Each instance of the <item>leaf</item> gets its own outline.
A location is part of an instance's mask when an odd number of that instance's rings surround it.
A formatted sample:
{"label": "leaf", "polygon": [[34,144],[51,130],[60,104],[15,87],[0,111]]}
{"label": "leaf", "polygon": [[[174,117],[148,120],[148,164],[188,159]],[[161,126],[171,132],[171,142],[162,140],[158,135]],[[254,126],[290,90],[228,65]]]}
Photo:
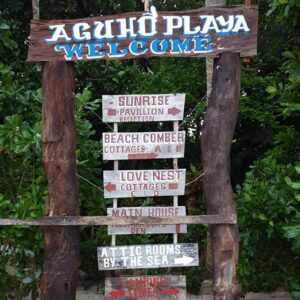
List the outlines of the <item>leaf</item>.
{"label": "leaf", "polygon": [[33,258],[35,255],[33,251],[29,250],[25,250],[25,254],[28,258],[29,257]]}
{"label": "leaf", "polygon": [[268,219],[267,218],[265,215],[266,214],[260,213],[258,216],[260,220],[264,221]]}
{"label": "leaf", "polygon": [[5,30],[10,29],[9,25],[5,24],[6,23],[2,23],[1,22],[0,27],[1,30]]}
{"label": "leaf", "polygon": [[16,268],[11,265],[10,266],[10,261],[8,261],[5,266],[5,270],[7,274],[8,273],[10,276],[14,276],[13,277],[17,275],[18,271]]}
{"label": "leaf", "polygon": [[121,76],[125,75],[125,71],[121,71],[123,70],[119,71],[117,75],[120,77],[123,77]]}
{"label": "leaf", "polygon": [[297,238],[295,237],[300,237],[300,225],[294,226],[287,226],[283,228],[285,232],[285,236],[290,239]]}
{"label": "leaf", "polygon": [[295,56],[293,52],[289,51],[285,51],[281,54],[285,57],[288,58],[295,59]]}
{"label": "leaf", "polygon": [[277,93],[277,88],[273,86],[268,86],[267,88],[267,92],[270,94],[274,94]]}
{"label": "leaf", "polygon": [[26,277],[22,279],[21,282],[25,284],[29,284],[33,282],[35,280],[31,277]]}
{"label": "leaf", "polygon": [[297,173],[300,174],[300,164],[298,165],[296,165],[295,168]]}
{"label": "leaf", "polygon": [[300,189],[300,182],[293,182],[289,185],[294,189]]}
{"label": "leaf", "polygon": [[284,178],[285,182],[290,186],[291,186],[292,182],[291,178],[287,176],[285,177]]}

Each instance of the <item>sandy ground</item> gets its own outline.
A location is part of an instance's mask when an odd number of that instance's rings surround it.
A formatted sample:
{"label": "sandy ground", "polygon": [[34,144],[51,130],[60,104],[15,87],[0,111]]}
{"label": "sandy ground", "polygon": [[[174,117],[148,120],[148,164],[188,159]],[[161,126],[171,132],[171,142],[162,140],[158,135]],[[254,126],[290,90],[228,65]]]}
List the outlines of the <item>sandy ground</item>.
{"label": "sandy ground", "polygon": [[[276,291],[273,293],[266,294],[262,293],[250,293],[246,295],[245,300],[288,300],[292,299],[290,298],[288,293],[284,291]],[[76,299],[79,300],[103,300],[104,298],[100,294],[95,292],[96,291],[83,291],[85,290],[78,288]],[[214,298],[210,295],[203,295],[199,296],[193,295],[188,295],[186,300],[211,300]]]}

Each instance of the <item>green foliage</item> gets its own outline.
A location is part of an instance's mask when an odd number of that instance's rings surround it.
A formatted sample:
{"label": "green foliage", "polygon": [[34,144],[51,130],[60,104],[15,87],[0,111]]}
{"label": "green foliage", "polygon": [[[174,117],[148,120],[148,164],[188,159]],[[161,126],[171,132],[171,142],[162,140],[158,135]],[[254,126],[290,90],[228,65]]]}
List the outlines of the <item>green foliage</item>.
{"label": "green foliage", "polygon": [[[239,269],[239,277],[244,290],[269,290],[281,285],[293,290],[293,297],[299,300],[299,173],[299,77],[300,63],[299,40],[299,0],[268,0],[259,2],[260,17],[259,24],[259,56],[251,58],[251,65],[242,67],[242,88],[239,119],[233,142],[232,161],[232,182],[241,184],[236,189],[241,236],[241,253]],[[98,187],[102,186],[102,169],[111,169],[111,164],[102,162],[101,143],[101,132],[112,130],[100,120],[102,94],[157,93],[186,93],[186,116],[181,128],[189,132],[186,144],[186,159],[180,161],[180,166],[188,169],[190,182],[202,173],[199,166],[201,122],[206,103],[205,63],[204,59],[165,59],[153,58],[148,60],[80,62],[76,64],[76,125],[78,178],[80,186],[81,215],[106,215],[106,206],[111,206],[111,202],[103,199],[103,193]],[[1,3],[0,26],[0,217],[32,219],[43,215],[45,199],[47,195],[47,182],[42,168],[40,138],[41,101],[40,78],[35,65],[25,63],[31,15],[31,1],[12,0]],[[0,228],[0,298],[19,299],[33,290],[33,298],[40,280],[43,252],[42,235],[39,228]],[[143,4],[137,0],[95,1],[50,0],[41,2],[41,19],[60,19],[112,14],[144,9]],[[81,261],[80,268],[86,275],[86,284],[98,281],[103,275],[97,271],[96,246],[111,244],[105,227],[81,227]],[[203,0],[155,0],[154,3],[159,10],[184,10],[197,8],[205,4]],[[204,275],[203,267],[171,271],[188,275],[188,288],[196,293],[199,289],[199,283]],[[179,236],[181,242],[200,242],[205,250],[206,227],[190,226],[188,234]],[[171,235],[159,237],[141,236],[117,238],[120,244],[148,243],[157,242],[164,243],[171,242]],[[130,124],[125,126],[121,130],[142,131],[171,129],[170,125]],[[152,162],[131,162],[130,168],[171,167],[167,160]],[[119,202],[122,206],[157,205],[152,200],[125,199]],[[129,167],[128,162],[122,162],[122,169]],[[229,4],[239,4],[243,1],[233,0]],[[166,270],[150,270],[154,274]],[[194,213],[205,213],[204,208]]]}
{"label": "green foliage", "polygon": [[295,183],[289,179],[297,175],[293,164],[295,159],[300,159],[300,142],[299,135],[293,130],[289,129],[278,137],[278,146],[266,153],[263,158],[255,162],[248,173],[242,186],[237,186],[236,195],[238,207],[239,224],[241,233],[241,258],[239,268],[239,278],[244,290],[263,291],[272,290],[283,284],[287,289],[292,289],[299,284],[300,273],[299,256],[299,238],[297,234],[297,228],[291,224],[299,224],[300,218],[299,210],[300,204],[294,194]]}
{"label": "green foliage", "polygon": [[295,113],[295,116],[299,116],[300,106],[299,96],[300,90],[300,48],[297,48],[292,51],[284,51],[281,55],[285,58],[285,62],[282,65],[281,71],[287,75],[285,80],[280,82],[274,80],[273,85],[267,86],[267,91],[270,95],[269,98],[277,98],[282,106],[284,110],[282,112],[285,116],[289,116]]}

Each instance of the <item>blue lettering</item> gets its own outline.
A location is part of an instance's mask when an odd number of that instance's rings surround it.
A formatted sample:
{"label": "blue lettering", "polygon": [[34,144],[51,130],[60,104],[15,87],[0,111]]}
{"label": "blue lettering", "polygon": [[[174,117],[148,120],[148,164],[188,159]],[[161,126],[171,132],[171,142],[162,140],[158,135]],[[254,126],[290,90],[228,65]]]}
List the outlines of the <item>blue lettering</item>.
{"label": "blue lettering", "polygon": [[72,60],[72,59],[74,55],[76,56],[78,60],[82,59],[83,57],[82,50],[83,52],[84,47],[86,47],[86,44],[78,44],[80,45],[74,44],[71,48],[69,44],[65,44],[63,45],[56,45],[55,47],[55,51],[60,52],[58,51],[64,50],[66,55],[64,56],[66,60]]}
{"label": "blue lettering", "polygon": [[164,40],[157,39],[157,40],[152,41],[151,45],[150,46],[151,52],[153,52],[155,54],[163,54],[167,52],[169,46],[168,41],[164,39]]}
{"label": "blue lettering", "polygon": [[126,49],[120,49],[120,50],[118,53],[119,48],[118,50],[119,43],[108,43],[109,49],[110,47],[110,52],[108,54],[109,57],[113,58],[117,58],[124,57],[128,52],[128,50]]}
{"label": "blue lettering", "polygon": [[185,39],[182,41],[178,39],[174,39],[176,40],[171,40],[171,45],[172,45],[170,53],[173,54],[178,54],[182,53],[186,54],[191,53],[190,39]]}
{"label": "blue lettering", "polygon": [[87,44],[88,50],[87,58],[89,59],[93,59],[102,58],[106,55],[106,52],[104,51],[100,51],[104,46],[104,44],[102,43],[95,43],[97,44],[89,43],[91,44]]}
{"label": "blue lettering", "polygon": [[212,42],[212,38],[210,37],[206,37],[208,38],[195,38],[192,40],[194,43],[194,49],[193,51],[195,54],[200,53],[204,53],[213,51]]}
{"label": "blue lettering", "polygon": [[129,50],[132,54],[136,56],[144,54],[149,50],[147,49],[145,49],[147,42],[140,40],[135,40],[137,41],[133,41],[129,46]]}

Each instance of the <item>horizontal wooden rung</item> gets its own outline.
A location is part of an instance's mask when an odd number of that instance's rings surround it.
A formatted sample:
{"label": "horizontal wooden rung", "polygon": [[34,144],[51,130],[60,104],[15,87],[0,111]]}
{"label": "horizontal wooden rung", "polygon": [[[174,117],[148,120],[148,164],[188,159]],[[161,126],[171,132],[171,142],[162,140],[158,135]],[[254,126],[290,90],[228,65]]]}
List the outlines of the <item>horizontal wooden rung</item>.
{"label": "horizontal wooden rung", "polygon": [[18,225],[23,226],[98,226],[113,225],[117,226],[126,225],[140,225],[159,224],[163,225],[190,224],[237,224],[237,218],[236,214],[231,214],[229,215],[205,215],[185,216],[163,217],[138,217],[134,218],[130,217],[126,217],[96,216],[59,216],[45,217],[34,220],[3,219],[0,219],[0,226],[14,226]]}

